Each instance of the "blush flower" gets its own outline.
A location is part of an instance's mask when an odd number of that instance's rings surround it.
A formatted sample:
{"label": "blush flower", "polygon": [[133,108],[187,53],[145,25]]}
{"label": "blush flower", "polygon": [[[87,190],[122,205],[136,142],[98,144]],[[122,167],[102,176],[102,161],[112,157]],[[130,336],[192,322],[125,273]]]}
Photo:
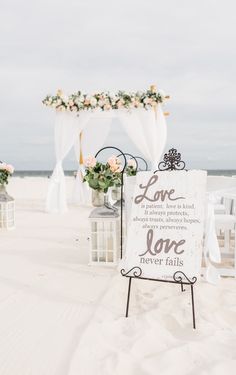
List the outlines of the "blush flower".
{"label": "blush flower", "polygon": [[127,163],[128,168],[129,167],[136,168],[136,163],[134,159],[129,159]]}
{"label": "blush flower", "polygon": [[6,170],[11,174],[15,173],[14,172],[14,168],[11,164],[7,164],[6,166]]}
{"label": "blush flower", "polygon": [[107,164],[108,162],[109,166],[114,166],[118,164],[119,166],[120,162],[117,158],[117,157],[113,155],[108,159]]}
{"label": "blush flower", "polygon": [[90,168],[96,167],[95,166],[97,162],[95,157],[93,156],[88,156],[84,161],[84,163],[85,167]]}
{"label": "blush flower", "polygon": [[0,170],[5,170],[6,168],[7,164],[3,162],[0,162]]}

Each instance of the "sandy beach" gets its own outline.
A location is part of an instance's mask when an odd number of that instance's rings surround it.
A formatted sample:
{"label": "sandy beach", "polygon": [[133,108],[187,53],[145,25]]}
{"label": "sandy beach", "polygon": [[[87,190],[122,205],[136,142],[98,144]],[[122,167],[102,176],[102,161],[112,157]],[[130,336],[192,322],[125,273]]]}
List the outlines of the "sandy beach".
{"label": "sandy beach", "polygon": [[[116,269],[101,267],[88,266],[88,214],[92,208],[71,206],[69,212],[63,215],[48,214],[44,212],[44,200],[49,179],[45,178],[12,178],[8,190],[16,199],[16,230],[0,233],[0,375],[108,375],[112,374],[143,375],[153,374],[172,375],[219,375],[232,372],[236,365],[236,296],[235,279],[225,278],[216,286],[200,281],[196,287],[196,306],[197,330],[193,332],[191,319],[190,296],[188,292],[182,293],[178,287],[137,280],[133,284],[129,319],[124,318],[127,288],[127,279],[121,277]],[[67,177],[68,195],[72,191],[74,179]]]}

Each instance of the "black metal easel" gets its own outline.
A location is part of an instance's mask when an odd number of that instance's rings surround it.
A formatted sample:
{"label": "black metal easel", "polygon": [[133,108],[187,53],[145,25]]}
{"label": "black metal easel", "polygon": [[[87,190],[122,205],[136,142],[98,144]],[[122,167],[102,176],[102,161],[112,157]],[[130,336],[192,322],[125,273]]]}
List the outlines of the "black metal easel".
{"label": "black metal easel", "polygon": [[[141,160],[145,166],[145,167],[144,171],[148,171],[148,165],[145,159],[139,156],[134,156],[134,157],[136,160],[137,162],[137,159]],[[138,171],[144,170],[142,169],[141,169],[138,165]]]}
{"label": "black metal easel", "polygon": [[[190,285],[191,295],[192,317],[193,324],[193,328],[196,329],[195,309],[194,298],[194,291],[193,287],[197,280],[196,276],[190,279],[181,271],[176,271],[173,275],[173,280],[155,279],[142,277],[142,268],[136,266],[127,271],[123,269],[121,271],[121,275],[129,278],[127,299],[126,308],[126,312],[125,316],[128,317],[131,288],[131,283],[132,279],[139,279],[152,281],[165,282],[175,284],[180,284],[182,293],[185,292],[184,285]],[[181,154],[175,149],[173,148],[169,150],[169,152],[164,154],[163,162],[162,160],[158,166],[158,170],[153,173],[155,173],[158,171],[162,171],[185,170],[185,162],[181,160]]]}

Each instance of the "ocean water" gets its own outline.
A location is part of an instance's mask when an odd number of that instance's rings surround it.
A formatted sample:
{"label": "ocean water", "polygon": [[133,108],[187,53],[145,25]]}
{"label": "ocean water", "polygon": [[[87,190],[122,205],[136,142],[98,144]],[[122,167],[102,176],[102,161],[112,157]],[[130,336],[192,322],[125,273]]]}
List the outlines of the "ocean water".
{"label": "ocean water", "polygon": [[[21,178],[28,177],[50,177],[52,173],[52,171],[48,170],[31,170],[23,171],[17,170],[14,172],[14,176],[19,177],[23,177]],[[221,169],[223,170],[209,170],[207,171],[209,175],[222,176],[231,176],[235,175],[236,177],[236,170],[225,170]],[[73,176],[76,171],[74,170],[66,170],[64,172],[66,176]]]}

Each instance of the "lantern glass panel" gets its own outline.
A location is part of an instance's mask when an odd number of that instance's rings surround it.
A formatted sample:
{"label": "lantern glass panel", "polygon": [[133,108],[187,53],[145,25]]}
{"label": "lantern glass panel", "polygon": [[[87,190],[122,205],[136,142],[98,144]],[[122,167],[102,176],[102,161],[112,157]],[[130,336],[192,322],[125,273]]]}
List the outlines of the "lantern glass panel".
{"label": "lantern glass panel", "polygon": [[93,262],[97,262],[98,260],[98,256],[97,252],[94,252],[93,250],[92,255],[92,260]]}
{"label": "lantern glass panel", "polygon": [[102,264],[106,264],[113,265],[117,260],[117,254],[119,250],[120,244],[118,239],[120,222],[119,215],[114,211],[106,207],[94,209],[90,215],[91,222],[90,231],[91,229],[90,255],[90,259],[92,263]]}
{"label": "lantern glass panel", "polygon": [[98,249],[100,250],[104,250],[105,248],[106,243],[105,236],[105,232],[98,232]]}
{"label": "lantern glass panel", "polygon": [[92,224],[92,232],[97,232],[97,223],[93,221]]}
{"label": "lantern glass panel", "polygon": [[107,244],[107,249],[109,250],[113,250],[114,247],[113,242],[113,238],[112,234],[108,233]]}
{"label": "lantern glass panel", "polygon": [[98,246],[97,237],[97,233],[92,233],[92,249],[97,250]]}
{"label": "lantern glass panel", "polygon": [[100,251],[99,254],[99,262],[105,262],[106,260],[106,252],[104,251]]}
{"label": "lantern glass panel", "polygon": [[108,251],[107,254],[107,262],[113,262],[114,260],[114,256],[113,252]]}
{"label": "lantern glass panel", "polygon": [[104,222],[101,221],[97,223],[98,225],[98,231],[100,232],[104,231]]}

